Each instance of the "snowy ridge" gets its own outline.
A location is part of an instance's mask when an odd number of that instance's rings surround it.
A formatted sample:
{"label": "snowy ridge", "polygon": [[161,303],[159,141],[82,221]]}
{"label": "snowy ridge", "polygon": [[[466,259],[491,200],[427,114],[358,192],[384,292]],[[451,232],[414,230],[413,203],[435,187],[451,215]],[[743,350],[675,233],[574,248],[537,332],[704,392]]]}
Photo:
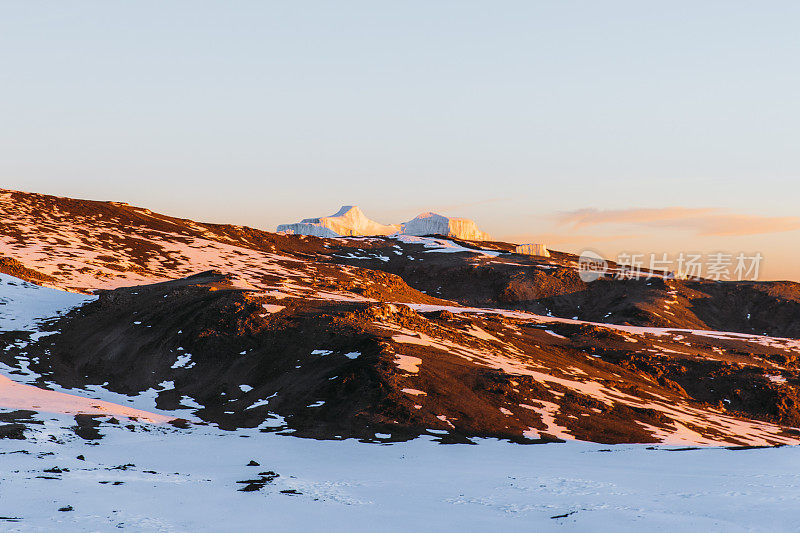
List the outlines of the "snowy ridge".
{"label": "snowy ridge", "polygon": [[[800,341],[790,321],[784,330],[742,329],[731,319],[701,330],[689,322],[669,322],[677,327],[637,327],[598,299],[596,315],[553,308],[508,307],[495,296],[474,300],[473,288],[506,287],[498,273],[512,271],[514,281],[540,275],[547,285],[563,274],[574,275],[572,259],[514,256],[506,243],[469,244],[445,237],[411,236],[323,240],[179,220],[119,204],[92,203],[17,193],[0,193],[0,254],[19,263],[5,262],[6,272],[71,290],[115,289],[95,296],[62,292],[0,274],[0,438],[0,529],[7,531],[232,531],[270,529],[291,531],[530,530],[674,530],[777,531],[792,528],[800,516],[790,502],[800,496],[793,468],[798,452],[800,437],[791,407],[800,379]],[[679,280],[652,280],[640,288],[655,293],[656,311],[681,312],[692,296]],[[794,318],[790,301],[763,297],[760,316]],[[375,232],[352,208],[336,213],[348,226]],[[744,293],[748,321],[759,316],[751,292]],[[448,292],[448,280],[466,292]],[[54,321],[72,309],[69,320]],[[776,407],[777,417],[761,414]]]}
{"label": "snowy ridge", "polygon": [[[5,226],[0,238],[0,253],[45,276],[47,284],[74,290],[109,289],[179,279],[177,285],[217,291],[220,303],[253,313],[238,317],[298,346],[306,339],[314,344],[285,366],[272,369],[274,375],[304,374],[307,368],[331,365],[317,372],[319,394],[300,405],[301,413],[316,404],[312,428],[330,406],[349,400],[341,365],[356,361],[389,376],[392,368],[401,371],[389,401],[412,409],[399,425],[415,430],[421,427],[465,435],[488,434],[625,442],[681,442],[696,444],[771,444],[796,442],[790,410],[783,410],[781,419],[765,419],[738,390],[761,390],[780,406],[794,394],[797,372],[794,362],[799,347],[788,327],[786,335],[757,336],[707,329],[618,326],[581,314],[581,321],[501,308],[509,300],[491,299],[470,308],[474,288],[504,287],[506,270],[514,284],[534,271],[548,283],[557,282],[572,261],[558,256],[546,261],[508,254],[514,247],[500,242],[478,246],[442,237],[399,235],[393,238],[347,238],[327,242],[236,227],[204,225],[115,204],[82,202],[9,192],[11,201],[0,203]],[[135,347],[165,341],[171,345],[163,357],[152,350],[126,354],[117,369],[153,357],[147,375],[158,379],[110,385],[109,390],[133,390],[164,405],[190,407],[213,423],[247,424],[274,411],[291,420],[297,408],[282,399],[284,411],[275,411],[278,401],[256,408],[257,402],[277,394],[289,396],[267,380],[251,382],[247,371],[232,377],[225,408],[206,409],[218,400],[190,387],[200,379],[216,380],[215,356],[175,338],[188,324],[179,322],[156,334],[175,315],[174,309],[197,304],[187,292],[163,287],[119,289],[121,325],[108,324],[109,331],[119,332],[118,345]],[[16,331],[95,297],[50,291],[8,277],[6,303],[0,306],[0,325]],[[14,372],[28,368],[47,375],[46,361],[60,361],[63,369],[73,363],[72,348],[94,334],[97,320],[109,316],[109,305],[89,307],[92,313],[67,343],[66,334],[43,337],[37,330],[30,347],[6,349],[8,367]],[[239,330],[220,327],[218,335],[231,339],[230,358],[238,364],[260,367],[273,361],[270,335],[243,345]],[[342,344],[326,362],[312,353],[333,347],[317,344],[307,331],[330,318],[357,325],[359,334],[335,334]],[[84,361],[88,386],[109,381],[114,368],[97,368],[107,356],[89,343],[78,350],[91,361]],[[699,399],[680,387],[706,389],[708,379],[724,378],[730,383],[713,394],[676,411],[675,406]],[[56,302],[43,312],[28,313],[20,303],[29,289]],[[486,390],[480,385],[487,370],[496,371],[508,384],[523,376],[525,385]],[[368,228],[361,212],[347,206],[335,215],[352,226]],[[672,303],[680,297],[680,281],[670,281],[661,289],[652,288]],[[236,287],[248,289],[238,301],[225,300],[225,292]],[[383,350],[361,350],[356,338],[366,338]],[[153,318],[124,317],[135,305]],[[438,290],[454,279],[462,294]],[[470,374],[471,394],[463,394],[464,373]],[[713,363],[717,376],[697,369]],[[195,275],[208,270],[217,270],[200,282]],[[333,331],[322,329],[313,334],[327,339]],[[743,369],[732,378],[726,377],[729,367]],[[626,413],[601,406],[638,408]],[[157,291],[159,306],[144,297]],[[336,401],[327,391],[343,387]],[[533,283],[518,293],[528,299]],[[55,383],[71,383],[62,373]],[[675,372],[685,365],[692,376]],[[153,403],[135,405],[147,411]],[[611,319],[625,324],[625,315]]]}
{"label": "snowy ridge", "polygon": [[[546,387],[557,386],[591,398],[607,405],[620,404],[640,409],[648,409],[660,412],[671,421],[664,427],[646,426],[659,443],[679,445],[716,446],[724,444],[745,443],[753,445],[800,444],[800,436],[787,434],[782,426],[755,420],[745,420],[719,410],[700,409],[680,399],[663,397],[651,392],[648,399],[608,387],[602,379],[593,379],[579,368],[556,369],[532,365],[520,356],[524,355],[514,344],[488,334],[475,327],[470,334],[484,342],[479,344],[458,342],[446,337],[438,337],[403,328],[388,322],[379,325],[393,332],[392,340],[402,346],[415,345],[439,350],[490,368],[500,369],[512,375],[529,376]],[[800,343],[796,340],[717,332],[649,328],[590,323],[498,309],[453,307],[422,304],[405,304],[411,308],[421,312],[444,311],[459,314],[497,315],[543,324],[563,324],[598,327],[623,332],[628,335],[627,342],[644,344],[649,336],[668,337],[676,344],[691,346],[695,340],[688,341],[686,337],[727,338],[800,354]],[[571,430],[556,422],[555,415],[562,409],[559,404],[538,399],[518,406],[540,413],[545,430],[530,431],[527,436],[534,438],[543,433],[567,440],[576,439]],[[547,334],[565,341],[569,339],[550,330],[544,330]],[[508,416],[512,416],[512,411],[504,411]],[[661,351],[670,350],[662,346]]]}
{"label": "snowy ridge", "polygon": [[[550,446],[522,446],[485,438],[458,450],[436,444],[448,431],[433,429],[423,438],[390,446],[371,446],[352,439],[337,442],[290,438],[262,431],[275,427],[270,419],[257,428],[223,431],[211,426],[194,426],[182,431],[163,424],[148,427],[112,422],[113,415],[160,423],[171,418],[75,395],[49,391],[0,378],[0,411],[38,410],[21,441],[0,441],[0,453],[6,467],[0,474],[4,528],[10,531],[77,531],[128,528],[140,531],[259,529],[264,523],[289,524],[298,530],[316,530],[322,523],[330,531],[353,531],[353,523],[366,530],[403,531],[428,528],[437,516],[447,516],[448,525],[466,530],[475,525],[513,530],[561,530],[566,522],[580,529],[621,528],[695,529],[700,523],[712,530],[722,522],[728,531],[779,530],[797,514],[784,501],[798,490],[791,471],[798,447],[733,452],[719,448],[671,452],[669,448],[572,442]],[[546,385],[563,384],[604,401],[637,402],[633,398],[581,379],[577,372],[569,379],[522,366],[495,349],[503,336],[472,326],[466,333],[486,344],[479,348],[400,329],[390,332],[400,346],[430,346],[493,366],[511,366],[512,372],[540,379]],[[697,423],[736,432],[748,443],[765,444],[784,441],[770,424],[747,422],[720,414],[716,417],[656,399],[640,406],[679,416],[671,433],[652,428],[662,442],[680,445],[719,445],[693,431]],[[0,291],[5,311],[19,309],[21,320],[0,321],[3,328],[36,330],[41,323],[95,297],[63,293],[3,276]],[[528,430],[531,439],[543,432],[565,439],[575,438],[557,420],[558,404],[542,401],[518,406],[541,413],[544,428]],[[580,322],[502,310],[419,305],[418,310],[497,314],[549,324]],[[105,415],[97,421],[102,437],[99,447],[75,434],[73,414]],[[429,363],[415,356],[396,354],[396,363],[410,381]],[[676,331],[618,326],[623,333],[664,337]],[[403,392],[421,403],[428,393],[407,386]],[[776,345],[791,340],[738,335],[754,342],[764,340]],[[745,511],[754,499],[770,516]],[[696,333],[715,337],[725,333],[701,331]],[[399,518],[387,524],[386,514]],[[93,392],[108,395],[99,386]]]}

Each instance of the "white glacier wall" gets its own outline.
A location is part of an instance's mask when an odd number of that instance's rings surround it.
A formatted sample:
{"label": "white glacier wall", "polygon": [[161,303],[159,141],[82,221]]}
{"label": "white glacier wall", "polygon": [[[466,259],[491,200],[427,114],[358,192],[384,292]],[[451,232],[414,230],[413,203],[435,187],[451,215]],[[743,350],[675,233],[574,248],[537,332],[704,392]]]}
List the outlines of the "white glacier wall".
{"label": "white glacier wall", "polygon": [[349,236],[368,236],[404,234],[413,236],[436,235],[476,241],[490,240],[489,234],[479,230],[475,222],[469,219],[448,217],[434,213],[424,213],[409,221],[399,225],[395,224],[384,225],[370,219],[356,206],[343,206],[334,214],[328,217],[308,218],[296,223],[279,225],[276,231],[288,233],[330,238]]}
{"label": "white glacier wall", "polygon": [[520,244],[515,247],[515,253],[519,254],[528,255],[541,256],[546,257],[550,257],[549,251],[544,244],[536,243],[529,243],[525,244]]}
{"label": "white glacier wall", "polygon": [[361,235],[390,235],[398,232],[400,228],[396,225],[384,225],[370,219],[356,206],[343,206],[338,212],[331,216],[320,219],[322,225],[343,236],[352,235],[356,236]]}
{"label": "white glacier wall", "polygon": [[474,240],[479,241],[486,240],[490,240],[489,234],[479,230],[475,222],[469,219],[459,218],[450,218],[434,213],[423,213],[412,220],[402,224],[402,234],[420,236],[434,234],[468,240]]}
{"label": "white glacier wall", "polygon": [[310,235],[318,237],[331,238],[339,237],[341,236],[328,228],[319,224],[300,222],[302,223],[283,224],[278,226],[277,231],[289,234],[306,235]]}
{"label": "white glacier wall", "polygon": [[342,206],[335,214],[325,217],[305,219],[298,223],[278,225],[277,231],[296,234],[309,235],[320,237],[363,236],[368,235],[390,235],[399,232],[400,227],[396,225],[384,225],[370,219],[356,206]]}

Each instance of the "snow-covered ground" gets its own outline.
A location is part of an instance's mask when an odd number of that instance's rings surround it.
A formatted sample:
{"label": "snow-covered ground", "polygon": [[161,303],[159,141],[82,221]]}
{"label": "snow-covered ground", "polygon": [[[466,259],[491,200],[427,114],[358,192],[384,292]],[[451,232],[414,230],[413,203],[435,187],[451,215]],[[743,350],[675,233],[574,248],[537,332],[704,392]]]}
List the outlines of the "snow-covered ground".
{"label": "snow-covered ground", "polygon": [[408,244],[420,244],[427,248],[427,252],[453,253],[466,252],[479,254],[490,257],[497,257],[502,253],[498,251],[468,248],[464,246],[457,244],[451,240],[443,238],[415,236],[411,235],[396,235],[392,237],[401,242]]}
{"label": "snow-covered ground", "polygon": [[96,299],[96,297],[72,293],[39,286],[9,275],[0,273],[0,331],[11,331],[15,330],[28,331],[39,329],[43,322],[58,316],[75,307]]}
{"label": "snow-covered ground", "polygon": [[[791,531],[800,523],[800,449],[793,447],[733,451],[714,447],[682,451],[636,445],[605,446],[578,442],[528,446],[488,440],[472,445],[443,445],[424,439],[393,445],[366,444],[353,441],[317,441],[254,431],[225,432],[204,427],[181,431],[161,427],[147,432],[103,424],[100,445],[81,440],[63,428],[71,419],[47,415],[38,435],[26,441],[0,441],[0,529],[7,531],[105,531],[117,527],[135,531],[483,531],[491,529],[512,531]],[[241,492],[243,481],[269,479],[259,491]],[[63,473],[45,472],[56,467]]]}
{"label": "snow-covered ground", "polygon": [[800,340],[790,338],[721,331],[697,329],[651,327],[626,325],[601,322],[595,322],[541,315],[520,311],[479,307],[453,306],[395,302],[419,312],[427,312],[444,310],[454,313],[494,314],[527,320],[544,324],[553,323],[596,326],[632,334],[660,336],[671,336],[681,334],[690,334],[724,340],[739,340],[779,348],[800,349]]}
{"label": "snow-covered ground", "polygon": [[[731,450],[713,447],[685,449],[663,446],[631,445],[608,446],[574,441],[562,444],[524,445],[481,439],[474,445],[443,445],[430,436],[408,442],[385,445],[346,441],[317,441],[253,429],[228,432],[198,424],[182,430],[163,423],[100,420],[101,440],[86,440],[76,434],[74,417],[43,408],[27,425],[26,440],[0,439],[0,531],[105,531],[119,528],[132,531],[481,531],[491,529],[506,531],[793,531],[800,521],[800,447]],[[0,329],[37,331],[45,320],[93,298],[40,288],[3,275],[0,279]],[[94,397],[155,412],[153,395],[144,394],[132,399],[97,388],[69,392],[84,399]],[[0,416],[21,406],[0,404]],[[18,381],[32,377],[14,373],[7,376]],[[171,413],[186,418],[187,410]]]}

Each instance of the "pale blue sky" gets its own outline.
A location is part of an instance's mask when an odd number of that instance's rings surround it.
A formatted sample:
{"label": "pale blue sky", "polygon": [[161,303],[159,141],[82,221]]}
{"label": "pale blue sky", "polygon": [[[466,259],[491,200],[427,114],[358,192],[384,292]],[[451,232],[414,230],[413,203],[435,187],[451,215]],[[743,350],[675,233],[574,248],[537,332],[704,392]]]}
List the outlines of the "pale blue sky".
{"label": "pale blue sky", "polygon": [[498,238],[553,241],[555,248],[575,250],[587,245],[611,255],[623,249],[673,252],[679,248],[763,250],[771,277],[800,278],[799,230],[743,236],[699,236],[689,228],[604,223],[578,230],[555,220],[557,213],[588,208],[607,210],[680,207],[725,209],[724,213],[782,217],[781,228],[791,228],[800,200],[800,2],[669,1],[434,2],[98,1],[0,2],[0,184],[5,187],[89,198],[125,201],[179,216],[273,229],[276,224],[334,212],[342,204],[357,204],[379,222],[399,222],[428,209],[473,219]]}

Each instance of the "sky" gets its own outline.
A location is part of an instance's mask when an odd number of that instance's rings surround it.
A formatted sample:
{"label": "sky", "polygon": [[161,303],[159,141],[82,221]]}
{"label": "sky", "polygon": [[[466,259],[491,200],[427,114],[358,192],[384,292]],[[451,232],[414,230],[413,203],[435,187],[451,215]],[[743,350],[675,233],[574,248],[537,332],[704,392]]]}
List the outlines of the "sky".
{"label": "sky", "polygon": [[516,242],[544,242],[553,249],[577,252],[589,248],[613,259],[620,253],[759,252],[764,256],[761,279],[800,279],[800,68],[800,3],[789,1],[626,1],[348,1],[336,2],[204,1],[15,1],[0,2],[0,187],[92,199],[122,201],[194,220],[243,224],[274,231],[275,225],[333,213],[342,205],[357,205],[380,223],[399,223],[426,211],[471,218],[496,238]]}

